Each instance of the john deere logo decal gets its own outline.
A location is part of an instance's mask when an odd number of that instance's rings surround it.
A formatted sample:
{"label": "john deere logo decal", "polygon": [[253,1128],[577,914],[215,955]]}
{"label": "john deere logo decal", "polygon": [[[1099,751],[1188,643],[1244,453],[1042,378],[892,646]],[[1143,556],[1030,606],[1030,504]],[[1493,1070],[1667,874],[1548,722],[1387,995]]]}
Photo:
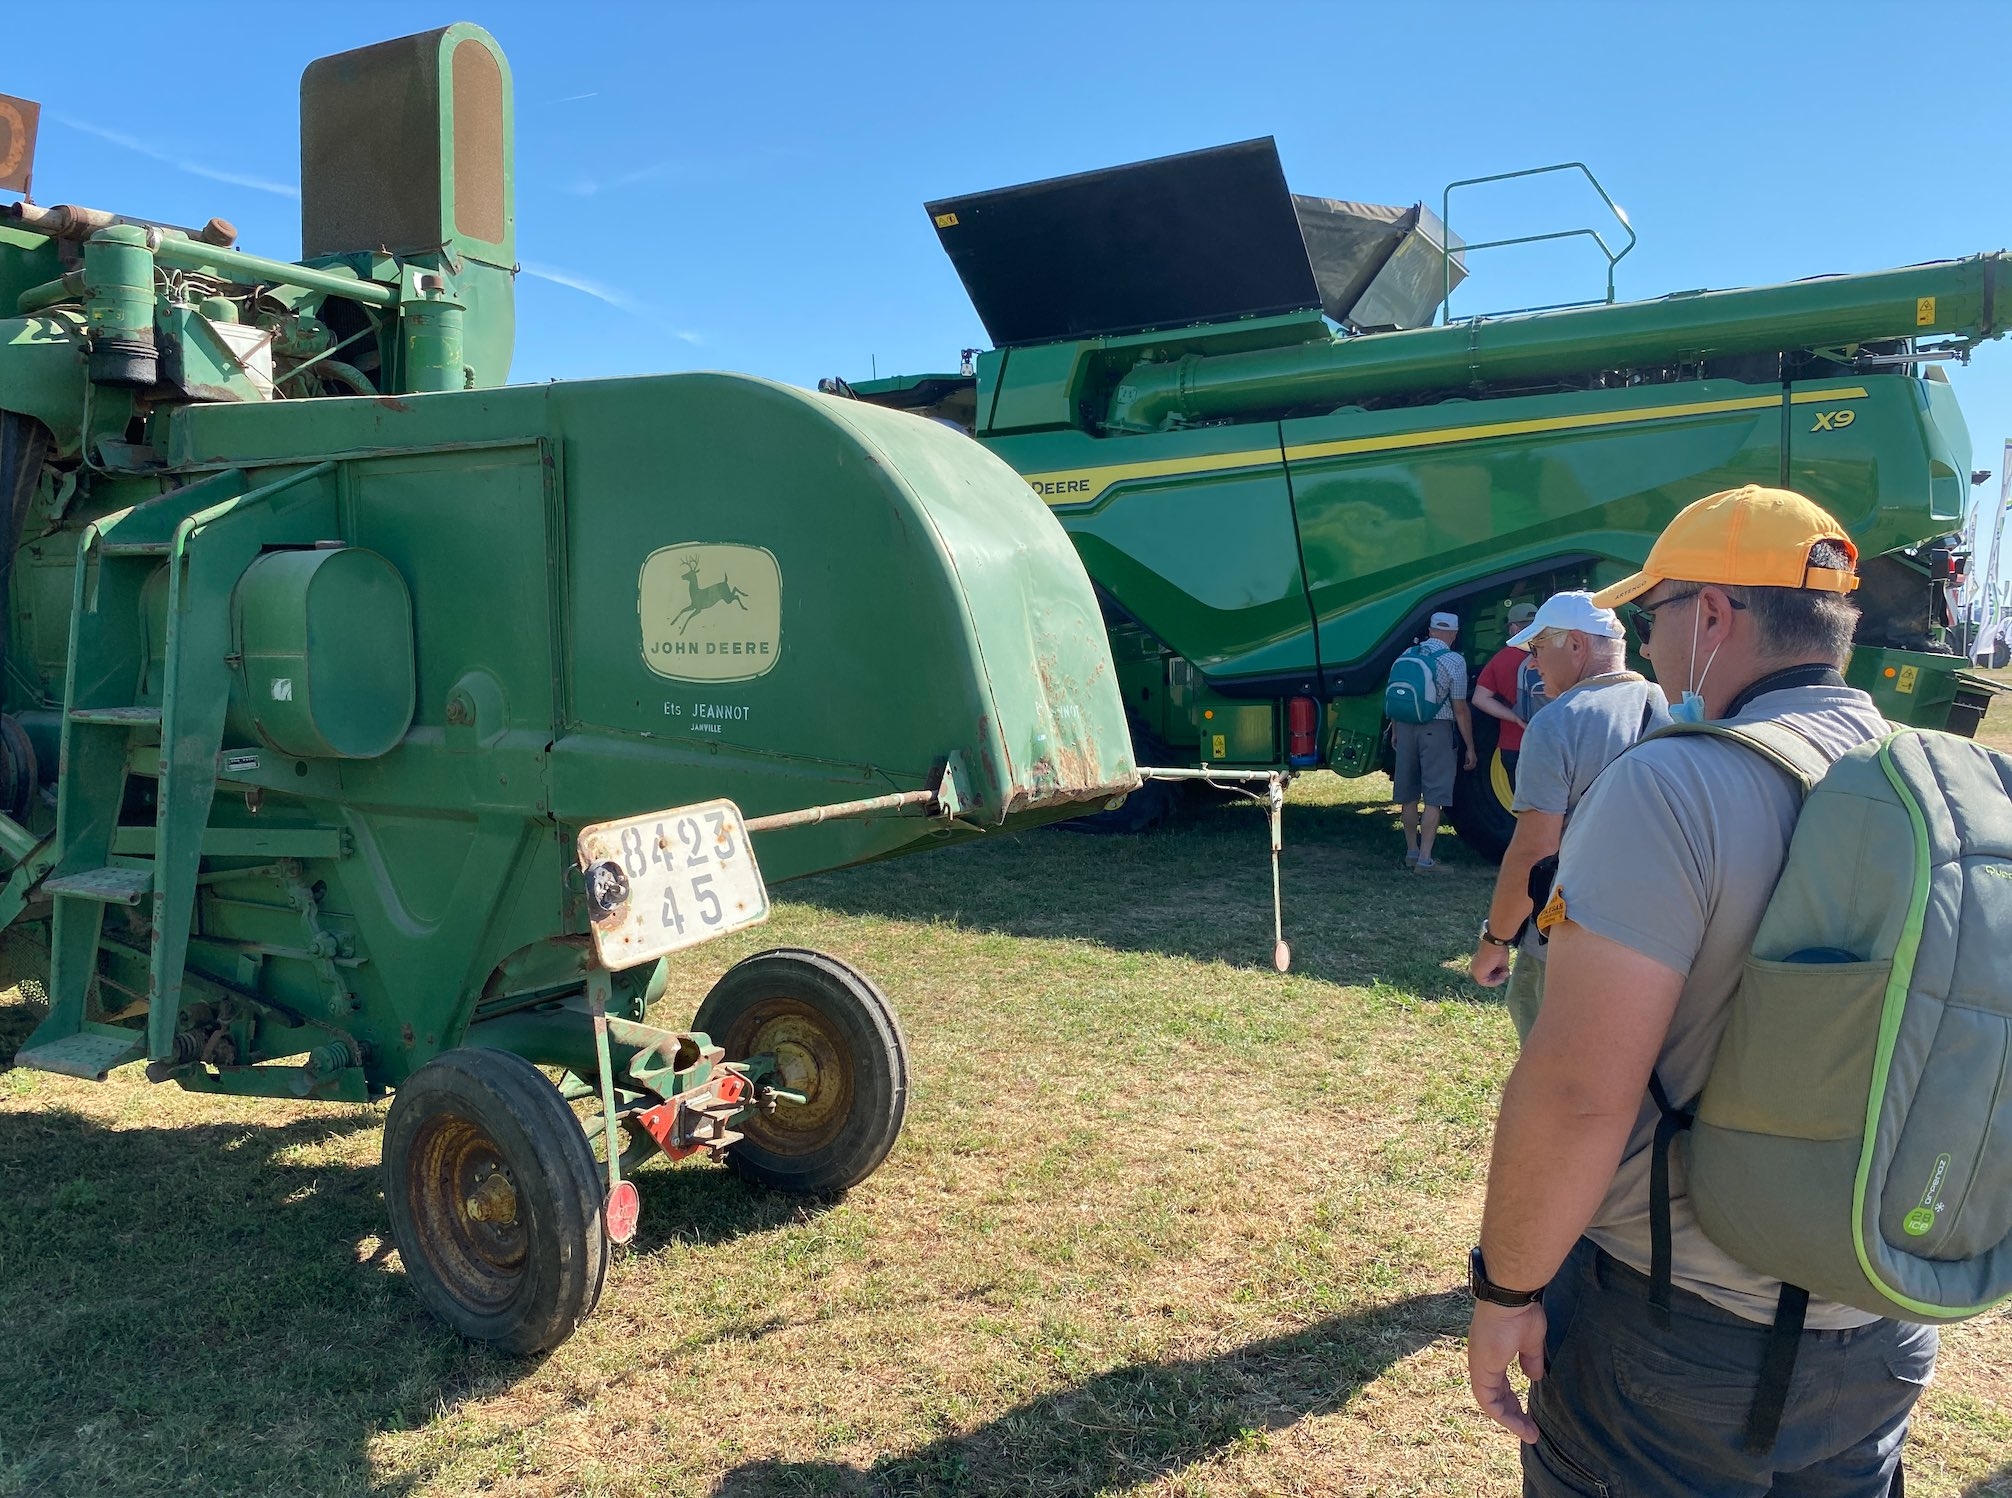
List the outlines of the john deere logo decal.
{"label": "john deere logo decal", "polygon": [[689,543],[655,550],[643,563],[639,580],[639,610],[643,659],[652,672],[674,680],[719,682],[753,679],[771,670],[780,658],[780,571],[774,556],[763,548],[738,544]]}

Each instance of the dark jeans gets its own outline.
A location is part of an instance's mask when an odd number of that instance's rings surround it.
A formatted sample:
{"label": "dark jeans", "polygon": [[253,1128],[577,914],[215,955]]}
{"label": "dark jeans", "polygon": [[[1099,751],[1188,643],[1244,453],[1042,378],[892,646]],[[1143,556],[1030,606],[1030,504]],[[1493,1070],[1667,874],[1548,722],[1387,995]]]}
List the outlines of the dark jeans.
{"label": "dark jeans", "polygon": [[1671,1329],[1659,1329],[1650,1315],[1647,1278],[1582,1239],[1545,1293],[1547,1376],[1532,1387],[1531,1412],[1543,1439],[1522,1449],[1525,1498],[1583,1495],[1647,1498],[1887,1498],[1913,1406],[1932,1371],[1937,1345],[1936,1329],[1884,1319],[1854,1330],[1804,1332],[1775,1450],[1755,1457],[1744,1450],[1745,1427],[1769,1331],[1680,1289],[1673,1290]]}
{"label": "dark jeans", "polygon": [[1520,749],[1515,750],[1499,750],[1500,755],[1508,781],[1513,792],[1516,782],[1516,771],[1518,762],[1520,758]]}

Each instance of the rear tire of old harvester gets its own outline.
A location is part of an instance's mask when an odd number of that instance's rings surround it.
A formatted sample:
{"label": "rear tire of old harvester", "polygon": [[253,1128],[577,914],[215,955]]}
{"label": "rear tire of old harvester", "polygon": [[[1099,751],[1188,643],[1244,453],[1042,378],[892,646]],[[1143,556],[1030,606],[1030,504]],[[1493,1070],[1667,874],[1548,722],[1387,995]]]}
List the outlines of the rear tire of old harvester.
{"label": "rear tire of old harvester", "polygon": [[430,1312],[462,1335],[519,1355],[543,1352],[564,1341],[593,1310],[602,1290],[609,1250],[602,1218],[602,1180],[583,1127],[550,1080],[529,1061],[500,1050],[466,1046],[446,1052],[412,1073],[397,1089],[384,1130],[381,1173],[393,1236],[412,1286]]}
{"label": "rear tire of old harvester", "polygon": [[779,1086],[808,1097],[803,1104],[778,1103],[772,1114],[758,1111],[738,1126],[745,1136],[726,1151],[726,1162],[743,1177],[760,1185],[799,1194],[827,1194],[846,1190],[872,1174],[893,1147],[903,1123],[910,1079],[905,1042],[890,1003],[869,979],[838,959],[806,949],[776,949],[744,959],[720,978],[704,1000],[691,1027],[724,1048],[728,1062],[768,1053],[777,1057]]}

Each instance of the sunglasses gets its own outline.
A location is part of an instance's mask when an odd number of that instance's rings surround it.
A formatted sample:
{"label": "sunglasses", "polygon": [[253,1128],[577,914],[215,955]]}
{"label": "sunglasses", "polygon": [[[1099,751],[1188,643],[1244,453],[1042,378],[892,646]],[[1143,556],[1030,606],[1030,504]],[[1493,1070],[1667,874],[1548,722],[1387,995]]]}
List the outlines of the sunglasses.
{"label": "sunglasses", "polygon": [[[1690,591],[1663,599],[1652,609],[1634,608],[1632,620],[1641,641],[1645,644],[1651,640],[1657,613],[1679,603],[1698,597],[1704,588],[1697,588]],[[1728,596],[1727,601],[1735,611],[1745,611],[1746,604]]]}

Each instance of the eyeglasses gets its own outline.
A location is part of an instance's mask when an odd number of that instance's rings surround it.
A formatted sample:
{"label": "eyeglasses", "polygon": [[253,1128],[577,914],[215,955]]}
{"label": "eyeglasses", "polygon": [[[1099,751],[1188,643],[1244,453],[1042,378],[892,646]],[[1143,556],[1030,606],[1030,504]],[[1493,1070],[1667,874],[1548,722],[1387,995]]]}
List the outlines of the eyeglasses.
{"label": "eyeglasses", "polygon": [[[1644,645],[1650,641],[1655,624],[1656,614],[1674,605],[1699,596],[1704,590],[1701,586],[1686,593],[1674,595],[1660,601],[1654,609],[1636,608],[1633,612],[1633,622]],[[1735,611],[1745,611],[1746,604],[1728,595],[1727,601]]]}

